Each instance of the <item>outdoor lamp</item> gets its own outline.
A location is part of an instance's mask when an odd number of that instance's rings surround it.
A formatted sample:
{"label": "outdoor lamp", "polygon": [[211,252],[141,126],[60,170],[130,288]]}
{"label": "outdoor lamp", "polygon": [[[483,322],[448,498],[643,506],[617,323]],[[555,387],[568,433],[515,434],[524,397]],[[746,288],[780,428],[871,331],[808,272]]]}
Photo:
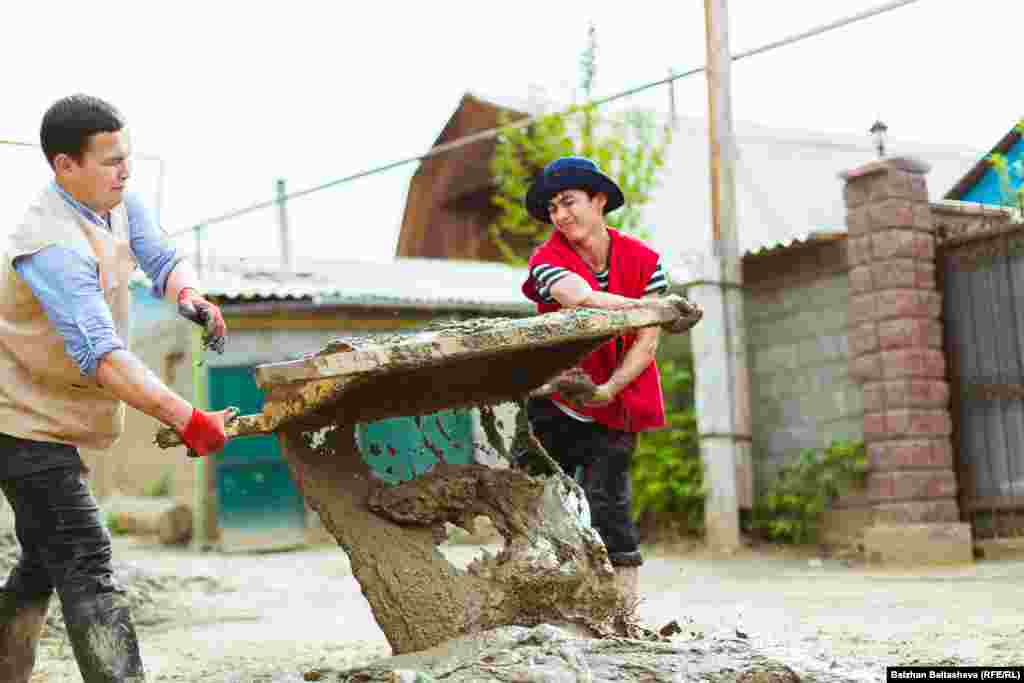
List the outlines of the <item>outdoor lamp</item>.
{"label": "outdoor lamp", "polygon": [[885,148],[887,127],[882,121],[878,120],[872,125],[869,131],[872,135],[879,158],[883,158],[885,155]]}

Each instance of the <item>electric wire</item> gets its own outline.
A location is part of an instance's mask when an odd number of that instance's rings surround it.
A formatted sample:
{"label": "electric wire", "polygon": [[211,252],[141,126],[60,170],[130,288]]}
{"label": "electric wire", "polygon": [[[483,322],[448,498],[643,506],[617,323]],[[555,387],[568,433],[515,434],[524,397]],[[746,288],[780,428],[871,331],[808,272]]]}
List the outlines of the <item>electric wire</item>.
{"label": "electric wire", "polygon": [[[323,190],[450,152],[471,144],[495,138],[505,132],[525,127],[544,117],[571,114],[575,107],[560,112],[529,116],[508,124],[474,133],[455,140],[432,147],[425,153],[407,157],[314,186],[250,205],[210,218],[184,229],[167,233],[172,238],[195,232],[249,213],[267,208]],[[914,3],[921,0],[893,0],[881,5],[754,48],[736,53],[731,57],[731,61],[737,61],[796,43]],[[705,72],[707,66],[700,66],[676,73],[664,78],[639,85],[618,93],[591,101],[588,105],[598,107],[678,80]],[[29,143],[0,140],[0,144],[23,146],[34,146]]]}

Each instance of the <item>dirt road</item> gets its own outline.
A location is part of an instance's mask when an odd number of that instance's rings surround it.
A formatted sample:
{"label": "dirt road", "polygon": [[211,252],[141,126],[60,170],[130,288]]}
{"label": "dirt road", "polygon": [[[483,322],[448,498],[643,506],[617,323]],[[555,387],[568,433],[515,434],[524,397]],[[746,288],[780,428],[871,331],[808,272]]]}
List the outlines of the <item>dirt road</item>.
{"label": "dirt road", "polygon": [[[747,551],[729,560],[713,560],[697,549],[686,552],[650,551],[641,575],[644,619],[657,626],[677,618],[685,629],[678,639],[740,633],[798,671],[818,680],[880,681],[886,664],[931,663],[1024,664],[1024,562],[981,562],[969,568],[910,572],[875,571],[777,549]],[[138,626],[150,680],[204,683],[289,683],[303,681],[306,672],[334,672],[391,654],[340,548],[324,547],[264,555],[201,554],[118,537],[114,556],[150,573],[213,578],[173,596],[171,611]],[[33,683],[80,681],[67,643],[54,639],[43,646]],[[444,548],[454,564],[468,563],[476,549],[458,545]],[[214,585],[228,586],[228,592],[207,592]]]}

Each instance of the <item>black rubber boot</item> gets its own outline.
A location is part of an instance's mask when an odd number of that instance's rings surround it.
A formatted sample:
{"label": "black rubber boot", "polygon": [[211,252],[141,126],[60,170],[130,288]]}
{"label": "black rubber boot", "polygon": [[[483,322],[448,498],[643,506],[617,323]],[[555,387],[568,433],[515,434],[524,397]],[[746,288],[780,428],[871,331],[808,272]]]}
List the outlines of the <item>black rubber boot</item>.
{"label": "black rubber boot", "polygon": [[127,601],[122,593],[113,592],[85,597],[78,597],[63,604],[65,622],[68,634],[84,683],[137,683],[145,680],[144,671],[135,630]]}
{"label": "black rubber boot", "polygon": [[0,589],[0,681],[12,683],[28,683],[35,663],[37,646],[47,614],[51,594],[32,597],[25,597],[13,592]]}

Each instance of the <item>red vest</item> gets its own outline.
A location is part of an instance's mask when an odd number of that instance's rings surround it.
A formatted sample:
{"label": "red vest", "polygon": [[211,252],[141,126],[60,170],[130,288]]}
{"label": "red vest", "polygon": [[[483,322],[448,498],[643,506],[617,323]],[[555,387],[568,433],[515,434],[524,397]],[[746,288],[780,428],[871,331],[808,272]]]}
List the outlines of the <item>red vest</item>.
{"label": "red vest", "polygon": [[[637,378],[622,390],[611,404],[600,407],[572,408],[608,427],[624,431],[637,432],[658,429],[665,426],[664,403],[657,364],[652,362]],[[609,228],[610,242],[609,278],[607,292],[631,298],[642,298],[648,283],[658,264],[659,255],[641,241]],[[596,277],[561,233],[554,231],[551,237],[534,252],[529,261],[530,273],[537,264],[562,267],[584,278],[595,291],[601,291]],[[580,365],[596,384],[601,385],[610,378],[636,340],[636,334],[627,334],[602,345],[583,360]],[[537,292],[531,275],[521,287],[525,296],[537,303],[538,313],[545,313],[558,310],[563,307],[556,302],[544,303]],[[561,401],[557,393],[552,399]]]}

